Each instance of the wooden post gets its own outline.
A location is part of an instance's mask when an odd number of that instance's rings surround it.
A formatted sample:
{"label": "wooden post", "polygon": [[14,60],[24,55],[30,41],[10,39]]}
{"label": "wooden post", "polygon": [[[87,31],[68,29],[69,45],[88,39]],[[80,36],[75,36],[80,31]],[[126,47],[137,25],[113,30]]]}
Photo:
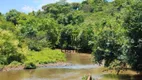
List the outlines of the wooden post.
{"label": "wooden post", "polygon": [[92,80],[92,78],[90,74],[89,73],[87,80]]}

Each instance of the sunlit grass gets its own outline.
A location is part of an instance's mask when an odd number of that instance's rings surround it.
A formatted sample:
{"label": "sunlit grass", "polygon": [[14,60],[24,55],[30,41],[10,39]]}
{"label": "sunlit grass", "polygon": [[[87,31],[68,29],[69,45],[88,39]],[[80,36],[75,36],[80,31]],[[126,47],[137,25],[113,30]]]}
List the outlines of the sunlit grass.
{"label": "sunlit grass", "polygon": [[65,56],[66,55],[59,50],[52,50],[47,48],[45,49],[44,49],[41,51],[40,52],[30,51],[29,54],[26,55],[26,61],[24,62],[32,62],[36,64],[45,64],[49,63],[62,62],[66,61]]}

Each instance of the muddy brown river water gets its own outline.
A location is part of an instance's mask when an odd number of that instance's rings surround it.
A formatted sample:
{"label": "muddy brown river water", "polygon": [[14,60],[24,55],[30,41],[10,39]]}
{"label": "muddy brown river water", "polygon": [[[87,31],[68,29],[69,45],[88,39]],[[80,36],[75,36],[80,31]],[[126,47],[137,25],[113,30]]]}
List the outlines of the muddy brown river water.
{"label": "muddy brown river water", "polygon": [[[67,62],[68,62],[70,63],[74,65],[66,66],[62,66],[48,67],[40,68],[33,70],[26,70],[12,71],[4,72],[0,72],[0,80],[81,80],[82,76],[86,75],[87,74],[91,74],[93,78],[96,78],[98,80],[142,80],[142,76],[134,75],[126,75],[128,74],[118,75],[120,76],[113,74],[105,73],[103,72],[103,68],[95,64],[91,61],[92,57],[90,54],[83,54],[79,53],[81,54],[66,54]],[[131,71],[127,72],[129,73],[133,72]]]}

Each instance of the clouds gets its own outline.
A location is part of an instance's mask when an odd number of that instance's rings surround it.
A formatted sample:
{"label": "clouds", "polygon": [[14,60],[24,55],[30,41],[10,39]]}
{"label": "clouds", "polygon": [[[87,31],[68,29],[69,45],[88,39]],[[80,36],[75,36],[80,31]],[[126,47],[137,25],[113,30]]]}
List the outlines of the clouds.
{"label": "clouds", "polygon": [[42,10],[42,6],[45,4],[41,4],[37,6],[32,7],[34,6],[30,6],[26,5],[21,8],[23,12],[27,12],[26,13],[34,11]]}
{"label": "clouds", "polygon": [[[48,4],[58,2],[60,0],[31,0],[31,4],[30,5],[28,4],[29,5],[25,4],[21,9],[22,11],[28,13],[29,12],[36,11],[40,9],[41,11],[42,6]],[[80,2],[84,0],[82,0],[67,0],[67,2]]]}
{"label": "clouds", "polygon": [[31,3],[27,5],[26,3],[21,9],[21,11],[28,13],[29,12],[41,10],[42,6],[50,3],[54,3],[60,0],[32,0],[29,2]]}
{"label": "clouds", "polygon": [[113,0],[106,0],[109,2],[115,1]]}
{"label": "clouds", "polygon": [[22,6],[22,10],[25,12],[29,12],[36,11],[36,9],[35,8],[31,6],[25,5],[23,8]]}

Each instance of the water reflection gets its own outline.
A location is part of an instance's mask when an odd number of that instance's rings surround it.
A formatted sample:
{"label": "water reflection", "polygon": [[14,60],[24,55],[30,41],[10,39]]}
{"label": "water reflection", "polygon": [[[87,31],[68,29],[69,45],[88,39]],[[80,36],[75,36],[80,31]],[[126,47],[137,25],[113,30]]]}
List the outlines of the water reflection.
{"label": "water reflection", "polygon": [[89,54],[85,54],[81,53],[77,54],[70,54],[70,53],[66,55],[67,59],[67,62],[69,62],[73,64],[84,64],[82,65],[89,64],[93,64],[92,60],[92,56]]}
{"label": "water reflection", "polygon": [[100,80],[142,80],[142,76],[138,75],[134,76],[125,74],[121,75],[109,74],[104,74],[103,72],[103,68],[99,67],[99,66],[92,63],[91,59],[92,59],[91,55],[87,54],[67,54],[67,62],[69,62],[73,64],[74,65],[68,66],[63,66],[51,67],[39,68],[35,70],[28,70],[14,71],[4,72],[0,72],[0,80],[81,80],[82,76],[83,76],[90,73],[90,75],[91,73],[93,78],[96,78]]}
{"label": "water reflection", "polygon": [[103,80],[109,80],[107,79],[116,80],[142,80],[142,75],[134,75],[122,74],[118,75],[114,74],[106,74],[105,73],[104,78]]}
{"label": "water reflection", "polygon": [[95,64],[90,64],[86,65],[74,64],[76,65],[64,66],[55,66],[43,67],[46,68],[51,69],[49,68],[54,69],[54,68],[57,69],[87,69],[98,68],[99,66]]}

